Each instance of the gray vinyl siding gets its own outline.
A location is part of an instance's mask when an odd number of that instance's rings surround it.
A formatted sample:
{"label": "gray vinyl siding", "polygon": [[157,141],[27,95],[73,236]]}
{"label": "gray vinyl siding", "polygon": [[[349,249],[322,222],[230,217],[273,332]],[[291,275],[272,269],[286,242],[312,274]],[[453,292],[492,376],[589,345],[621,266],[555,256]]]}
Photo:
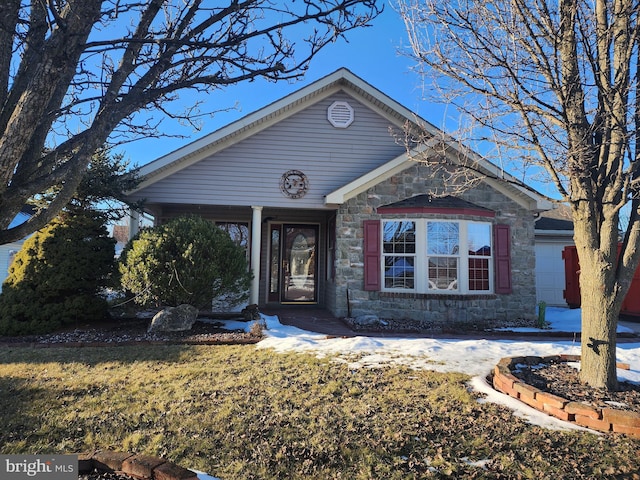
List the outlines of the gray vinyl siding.
{"label": "gray vinyl siding", "polygon": [[[148,203],[163,203],[240,206],[255,205],[288,208],[324,208],[324,196],[396,157],[404,152],[404,147],[396,142],[390,132],[390,122],[352,97],[342,92],[338,92],[250,137],[163,179],[138,192],[135,197],[146,198]],[[289,199],[280,192],[280,180],[283,173],[293,169],[303,171],[309,180],[310,187],[305,197],[298,199]],[[348,101],[354,110],[354,122],[346,129],[334,128],[327,119],[327,108],[336,100]]]}
{"label": "gray vinyl siding", "polygon": [[22,247],[24,241],[20,241],[3,245],[0,246],[0,290],[1,292],[2,283],[8,276],[8,269],[9,269],[13,254],[17,253]]}

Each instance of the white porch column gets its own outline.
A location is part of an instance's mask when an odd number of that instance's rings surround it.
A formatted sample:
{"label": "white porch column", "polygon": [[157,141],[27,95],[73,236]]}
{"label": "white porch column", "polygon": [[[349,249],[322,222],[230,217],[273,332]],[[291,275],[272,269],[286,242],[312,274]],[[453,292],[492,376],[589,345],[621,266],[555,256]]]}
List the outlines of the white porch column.
{"label": "white porch column", "polygon": [[139,225],[140,221],[139,214],[136,210],[129,209],[129,241],[137,234],[139,230]]}
{"label": "white porch column", "polygon": [[250,267],[253,276],[250,289],[250,293],[249,304],[259,304],[260,263],[261,241],[262,206],[252,206],[251,252]]}

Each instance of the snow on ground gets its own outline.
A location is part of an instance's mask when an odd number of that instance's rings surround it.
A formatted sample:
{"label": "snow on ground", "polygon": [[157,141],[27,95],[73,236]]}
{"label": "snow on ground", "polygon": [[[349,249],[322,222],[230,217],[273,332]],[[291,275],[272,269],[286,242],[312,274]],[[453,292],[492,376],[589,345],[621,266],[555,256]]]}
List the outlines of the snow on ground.
{"label": "snow on ground", "polygon": [[[545,319],[550,324],[542,331],[549,332],[581,332],[581,309],[574,309],[555,307],[547,307]],[[502,329],[517,332],[540,332],[542,329],[528,327],[524,328],[516,328]],[[629,333],[633,330],[624,326],[618,325],[617,331],[620,333]]]}
{"label": "snow on ground", "polygon": [[[324,335],[281,324],[276,316],[262,316],[267,325],[266,338],[257,344],[257,348],[268,348],[280,353],[297,352],[311,353],[321,357],[332,356],[348,364],[350,368],[373,368],[391,364],[401,364],[417,369],[424,369],[442,372],[461,372],[472,376],[470,384],[475,390],[486,395],[481,401],[501,404],[513,410],[515,414],[536,425],[557,430],[586,430],[581,427],[565,422],[540,412],[508,396],[494,390],[485,378],[501,358],[526,355],[541,356],[560,354],[580,354],[580,343],[575,341],[546,341],[543,336],[528,341],[510,340],[418,338],[357,336],[348,338],[328,338]],[[581,310],[574,309],[547,307],[546,319],[549,324],[544,330],[528,328],[513,329],[514,332],[534,331],[579,332]],[[630,364],[631,370],[618,370],[619,379],[640,383],[640,343],[619,343],[617,347],[617,361]],[[245,322],[226,322],[226,328],[235,329],[250,328]],[[217,480],[205,474],[199,474],[199,480]],[[619,325],[618,332],[632,332],[629,328]]]}
{"label": "snow on ground", "polygon": [[[506,357],[531,355],[540,356],[559,354],[580,354],[580,343],[575,341],[547,341],[542,337],[526,341],[474,339],[449,339],[357,336],[348,338],[329,338],[325,335],[306,331],[290,326],[282,325],[276,317],[263,316],[268,328],[265,332],[267,337],[258,344],[257,348],[268,348],[280,353],[293,352],[306,352],[321,356],[335,356],[348,364],[350,368],[375,367],[391,364],[402,364],[418,369],[425,369],[443,372],[461,372],[472,376],[471,387],[487,395],[485,400],[505,405],[534,424],[556,429],[579,428],[537,411],[505,395],[495,391],[486,381],[486,377],[501,358]],[[550,326],[543,331],[580,332],[580,310],[547,307],[546,319]],[[617,361],[631,364],[631,370],[618,370],[619,379],[640,383],[640,343],[618,343]],[[619,332],[631,332],[628,328],[620,326]],[[530,332],[536,329],[525,329]]]}

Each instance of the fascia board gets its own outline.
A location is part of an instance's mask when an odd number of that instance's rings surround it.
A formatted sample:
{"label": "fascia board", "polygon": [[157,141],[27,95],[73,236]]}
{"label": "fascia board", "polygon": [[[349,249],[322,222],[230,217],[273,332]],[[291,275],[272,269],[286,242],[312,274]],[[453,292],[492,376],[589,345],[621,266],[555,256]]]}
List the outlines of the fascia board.
{"label": "fascia board", "polygon": [[552,210],[554,206],[553,202],[545,197],[541,194],[537,194],[524,187],[510,183],[506,180],[490,178],[485,178],[482,180],[496,190],[504,194],[523,207],[529,210],[538,212],[543,211]]}
{"label": "fascia board", "polygon": [[[357,76],[344,67],[333,73],[249,115],[164,156],[140,168],[138,172],[143,180],[136,189],[128,193],[133,194],[162,179],[219,151],[255,134],[340,90],[362,100],[367,105],[395,125],[401,128],[407,120],[423,129],[431,138],[426,144],[415,149],[415,155],[431,150],[438,144],[444,145],[446,154],[455,159],[461,155],[473,162],[490,175],[503,178],[516,184],[509,184],[500,180],[485,179],[492,186],[527,208],[534,210],[550,210],[554,205],[542,196],[517,185],[517,180],[473,151],[464,149],[451,137]],[[329,194],[325,198],[325,205],[340,204],[379,182],[406,168],[413,162],[412,155],[403,154],[382,166]]]}
{"label": "fascia board", "polygon": [[431,136],[443,135],[439,129],[387,95],[370,84],[358,77],[348,70],[344,69],[344,79],[351,84],[351,88],[356,94],[364,99],[374,111],[398,126],[404,126],[404,122],[408,121],[418,126]]}
{"label": "fascia board", "polygon": [[129,193],[134,193],[164,178],[270,126],[302,110],[311,104],[342,90],[365,103],[372,109],[398,127],[402,127],[405,121],[413,122],[435,137],[439,130],[424,120],[418,117],[409,110],[345,68],[341,68],[333,73],[253,113],[164,156],[157,159],[142,167],[138,171],[143,180],[136,189]]}
{"label": "fascia board", "polygon": [[[415,156],[428,155],[441,140],[441,138],[434,137],[425,144],[419,146],[410,153],[405,153],[399,156],[325,196],[325,205],[340,205],[375,185],[404,170],[416,162]],[[542,195],[533,192],[516,184],[508,183],[509,175],[504,173],[505,180],[486,177],[482,180],[492,187],[528,210],[537,211],[551,210],[554,206],[552,202]],[[493,165],[480,157],[476,156],[480,169]],[[495,166],[494,172],[489,173],[503,175]],[[451,156],[451,151],[447,149]]]}

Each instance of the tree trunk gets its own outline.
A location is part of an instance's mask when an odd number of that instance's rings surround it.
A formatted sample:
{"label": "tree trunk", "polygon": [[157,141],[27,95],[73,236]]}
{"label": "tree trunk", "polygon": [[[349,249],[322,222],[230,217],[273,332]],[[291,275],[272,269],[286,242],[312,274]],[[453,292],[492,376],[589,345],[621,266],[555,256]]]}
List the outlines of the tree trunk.
{"label": "tree trunk", "polygon": [[578,253],[580,268],[580,280],[582,319],[581,350],[581,363],[580,378],[583,383],[595,388],[603,388],[609,390],[617,390],[616,351],[616,337],[617,323],[624,297],[617,273],[617,233],[615,216],[594,226],[594,222],[588,222],[584,219],[595,214],[585,210],[584,202],[574,212],[574,238]]}
{"label": "tree trunk", "polygon": [[580,378],[582,382],[592,387],[613,390],[617,390],[616,351],[616,338],[617,322],[621,306],[618,302],[614,302],[611,296],[606,294],[602,280],[602,271],[593,271],[590,267],[585,268],[581,262],[580,280],[581,296],[582,320],[581,349],[581,361]]}

